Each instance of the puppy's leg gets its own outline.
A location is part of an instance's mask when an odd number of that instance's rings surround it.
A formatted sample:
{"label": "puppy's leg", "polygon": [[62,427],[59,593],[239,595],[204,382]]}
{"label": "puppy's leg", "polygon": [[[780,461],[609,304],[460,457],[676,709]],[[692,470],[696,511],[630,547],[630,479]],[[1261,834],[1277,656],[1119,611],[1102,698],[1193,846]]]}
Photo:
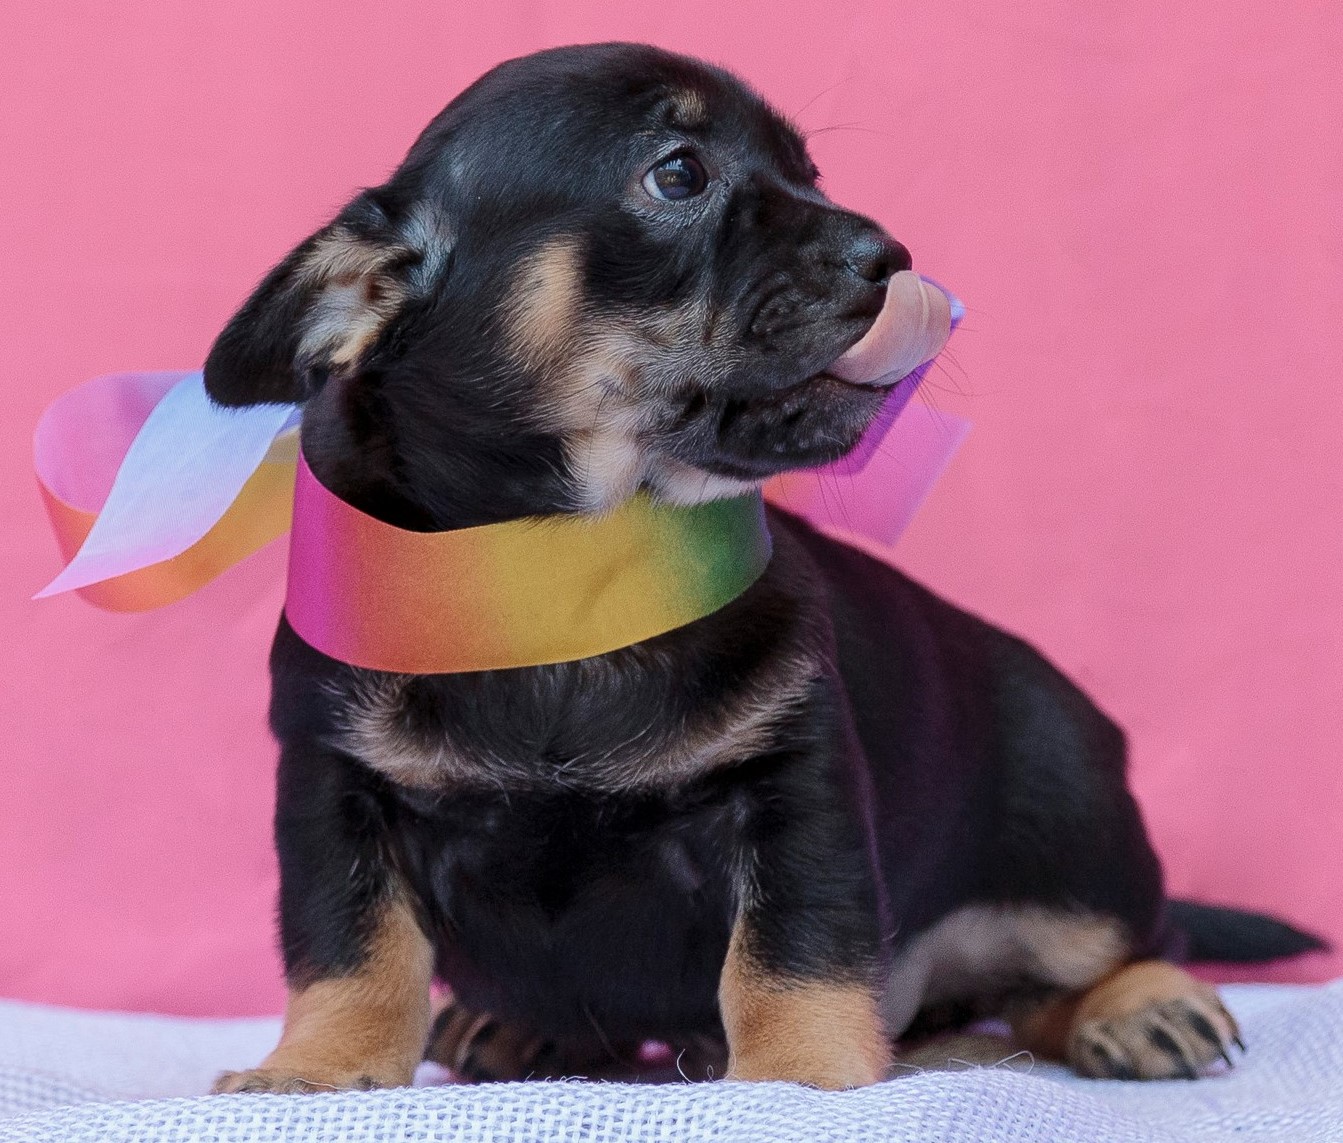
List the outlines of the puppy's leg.
{"label": "puppy's leg", "polygon": [[1218,1058],[1231,1063],[1230,1046],[1240,1046],[1238,1025],[1221,1002],[1215,989],[1168,962],[1149,960],[1129,964],[1083,992],[1057,998],[1013,1020],[1013,1029],[1022,1047],[1045,1057],[1066,1061],[1078,1074],[1096,1078],[1142,1079],[1195,1078]]}
{"label": "puppy's leg", "polygon": [[223,1074],[215,1084],[214,1092],[307,1092],[350,1088],[365,1089],[409,1084],[423,1053],[429,1018],[430,948],[406,904],[391,900],[376,925],[364,964],[350,974],[291,987],[280,1044],[257,1069]]}
{"label": "puppy's leg", "polygon": [[749,923],[739,921],[733,932],[720,986],[720,1007],[730,1049],[727,1078],[743,1080],[785,1080],[833,1090],[867,1085],[885,1078],[891,1062],[889,1042],[881,1022],[872,988],[864,982],[797,978],[766,968],[750,950],[753,939]]}
{"label": "puppy's leg", "polygon": [[350,760],[322,751],[305,752],[286,748],[281,757],[276,832],[281,869],[281,933],[290,990],[281,1042],[257,1069],[221,1075],[215,1092],[299,1092],[408,1085],[423,1054],[429,1025],[433,953],[412,907],[406,889],[389,860],[383,806],[364,773]]}
{"label": "puppy's leg", "polygon": [[879,1012],[880,912],[871,861],[870,827],[861,796],[861,768],[847,765],[859,750],[841,717],[826,712],[810,711],[807,752],[775,763],[755,787],[751,817],[745,826],[742,897],[720,979],[719,1004],[730,1055],[728,1077],[744,1080],[788,1080],[828,1089],[863,1086],[885,1078],[890,1062],[890,1044]]}

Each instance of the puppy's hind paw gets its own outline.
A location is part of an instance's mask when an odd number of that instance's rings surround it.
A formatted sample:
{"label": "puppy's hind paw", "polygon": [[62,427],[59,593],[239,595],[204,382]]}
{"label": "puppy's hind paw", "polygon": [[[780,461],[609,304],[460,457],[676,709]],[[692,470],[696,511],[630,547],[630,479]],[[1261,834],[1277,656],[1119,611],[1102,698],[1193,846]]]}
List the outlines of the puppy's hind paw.
{"label": "puppy's hind paw", "polygon": [[1069,1047],[1069,1064],[1081,1075],[1096,1078],[1133,1079],[1196,1079],[1219,1059],[1232,1066],[1231,1047],[1243,1048],[1236,1023],[1210,988],[1203,992],[1158,1002],[1122,1016],[1088,1021],[1078,1026]]}
{"label": "puppy's hind paw", "polygon": [[638,1056],[638,1045],[612,1045],[596,1038],[562,1043],[521,1025],[467,1009],[454,1000],[440,1012],[430,1032],[424,1057],[452,1071],[459,1079],[474,1083],[582,1076],[624,1076]]}

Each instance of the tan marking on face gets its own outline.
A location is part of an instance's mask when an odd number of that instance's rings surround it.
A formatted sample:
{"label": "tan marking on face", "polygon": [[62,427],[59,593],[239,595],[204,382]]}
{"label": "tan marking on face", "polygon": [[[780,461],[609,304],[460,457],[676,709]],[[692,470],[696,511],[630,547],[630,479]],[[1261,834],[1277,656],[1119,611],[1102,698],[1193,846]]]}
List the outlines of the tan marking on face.
{"label": "tan marking on face", "polygon": [[890,1046],[872,993],[860,985],[784,979],[767,973],[751,956],[744,922],[734,927],[720,981],[719,1004],[730,1052],[728,1078],[760,1081],[783,1080],[831,1090],[866,1086],[885,1078],[890,1064]]}
{"label": "tan marking on face", "polygon": [[506,323],[511,347],[527,364],[537,368],[553,367],[569,357],[579,331],[583,307],[581,248],[575,238],[553,239],[524,261],[518,270]]}
{"label": "tan marking on face", "polygon": [[633,374],[647,350],[629,331],[584,313],[581,249],[576,239],[567,237],[550,241],[520,265],[505,321],[510,349],[521,362],[537,374],[541,387],[535,414],[542,427],[561,433],[578,483],[584,509],[601,510],[630,496],[642,480],[643,456],[637,433],[643,418],[633,393]]}
{"label": "tan marking on face", "polygon": [[280,1043],[256,1070],[222,1075],[215,1087],[217,1092],[251,1090],[314,1090],[408,1085],[423,1054],[429,1027],[433,950],[406,902],[396,899],[388,903],[367,946],[365,961],[353,974],[291,987]]}
{"label": "tan marking on face", "polygon": [[702,130],[711,122],[708,103],[703,93],[692,89],[681,89],[673,95],[672,118],[672,125],[683,130]]}
{"label": "tan marking on face", "polygon": [[600,512],[620,504],[646,482],[658,493],[677,503],[690,504],[742,493],[752,486],[699,473],[675,462],[651,457],[646,437],[651,407],[667,377],[694,370],[707,378],[730,363],[731,353],[715,346],[714,316],[705,300],[641,315],[589,313],[582,284],[582,250],[576,238],[563,236],[548,243],[521,263],[504,320],[508,345],[515,358],[538,376],[537,404],[532,415],[539,426],[562,437],[581,511]]}
{"label": "tan marking on face", "polygon": [[1106,975],[1129,956],[1129,943],[1122,926],[1117,920],[1085,914],[1074,914],[1032,905],[1028,906],[971,906],[955,911],[918,936],[896,957],[883,1003],[883,1012],[894,1034],[902,1033],[921,1007],[947,1001],[985,999],[1024,983],[1070,990],[1085,988]]}

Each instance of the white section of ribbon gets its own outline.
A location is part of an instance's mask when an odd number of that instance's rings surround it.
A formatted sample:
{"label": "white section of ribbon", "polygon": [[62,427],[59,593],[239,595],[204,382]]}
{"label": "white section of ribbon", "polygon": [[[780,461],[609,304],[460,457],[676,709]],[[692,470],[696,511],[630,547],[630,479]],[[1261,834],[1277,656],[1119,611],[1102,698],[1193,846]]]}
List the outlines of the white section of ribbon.
{"label": "white section of ribbon", "polygon": [[173,558],[200,540],[222,517],[267,454],[277,436],[298,424],[302,412],[295,405],[259,405],[233,409],[216,406],[207,396],[200,371],[182,378],[155,406],[129,448],[106,501],[82,547],[63,571],[34,598],[42,598],[82,587]]}

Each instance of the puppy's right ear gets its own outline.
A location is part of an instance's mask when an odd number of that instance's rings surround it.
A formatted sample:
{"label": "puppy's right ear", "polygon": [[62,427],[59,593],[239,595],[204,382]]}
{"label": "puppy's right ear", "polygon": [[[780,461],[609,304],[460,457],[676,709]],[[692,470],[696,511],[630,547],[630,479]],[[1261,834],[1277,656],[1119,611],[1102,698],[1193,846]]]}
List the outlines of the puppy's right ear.
{"label": "puppy's right ear", "polygon": [[216,403],[227,406],[269,403],[298,403],[310,398],[330,375],[353,374],[413,299],[428,294],[449,262],[450,241],[446,228],[430,209],[418,206],[396,221],[370,192],[364,192],[346,207],[333,222],[304,241],[267,275],[216,339],[204,367],[205,390]]}

